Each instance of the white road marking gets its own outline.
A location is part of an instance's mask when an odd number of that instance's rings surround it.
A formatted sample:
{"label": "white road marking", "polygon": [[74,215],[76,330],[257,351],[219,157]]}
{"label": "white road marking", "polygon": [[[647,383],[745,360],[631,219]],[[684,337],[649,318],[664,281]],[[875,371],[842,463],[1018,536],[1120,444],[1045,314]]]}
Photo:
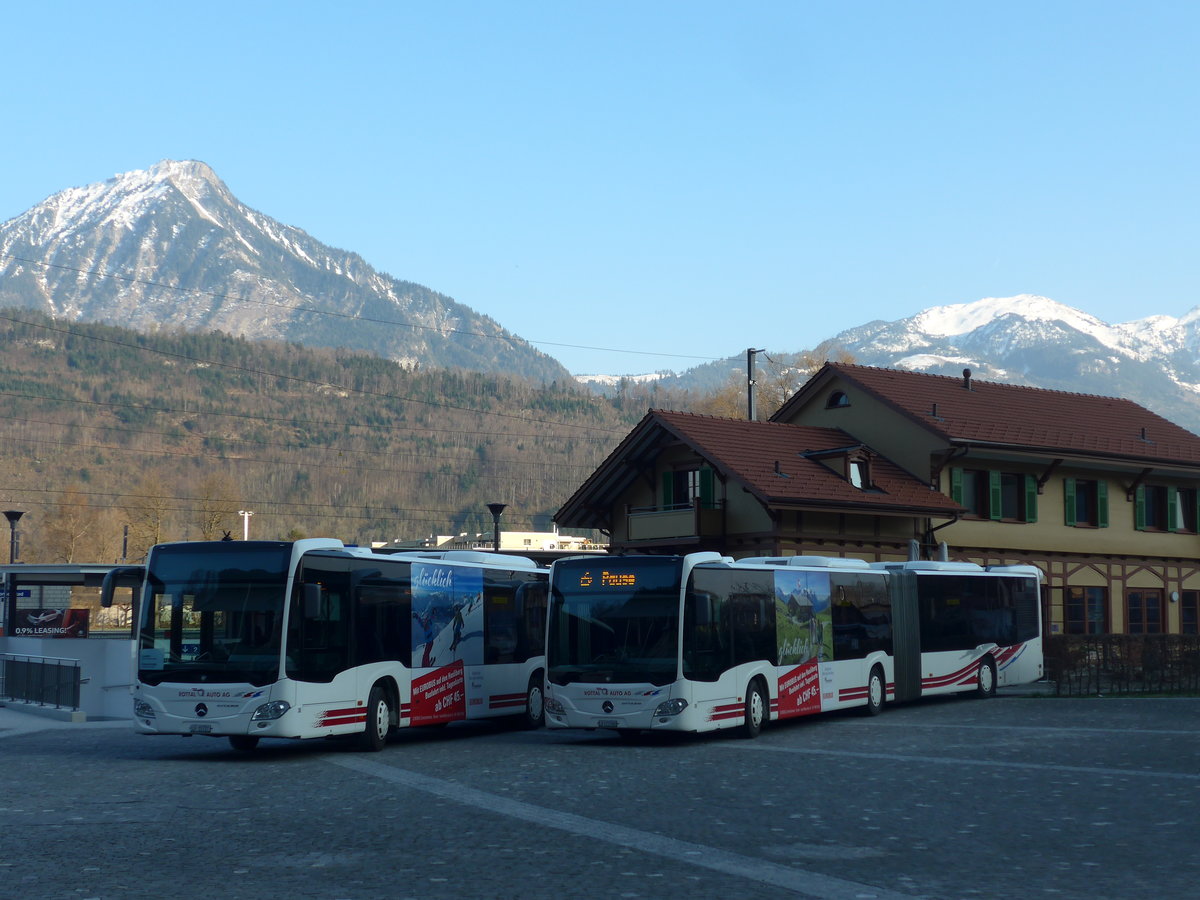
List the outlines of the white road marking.
{"label": "white road marking", "polygon": [[549,828],[655,855],[809,896],[834,900],[911,900],[914,896],[831,876],[789,867],[705,845],[698,844],[503,797],[441,779],[394,767],[358,756],[330,755],[329,761],[344,768],[466,805]]}

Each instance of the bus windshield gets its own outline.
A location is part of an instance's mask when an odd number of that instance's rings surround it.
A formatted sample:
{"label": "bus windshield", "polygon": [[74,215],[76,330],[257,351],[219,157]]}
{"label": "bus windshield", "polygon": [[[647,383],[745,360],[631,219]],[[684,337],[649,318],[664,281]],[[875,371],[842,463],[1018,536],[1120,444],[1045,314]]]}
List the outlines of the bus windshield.
{"label": "bus windshield", "polygon": [[608,558],[602,561],[583,559],[558,562],[554,571],[548,631],[547,658],[548,680],[559,685],[573,682],[670,684],[677,678],[681,559],[677,557]]}
{"label": "bus windshield", "polygon": [[262,686],[278,679],[285,591],[292,545],[286,542],[193,542],[155,546],[148,560],[145,592],[139,612],[138,675],[141,683],[246,683]]}

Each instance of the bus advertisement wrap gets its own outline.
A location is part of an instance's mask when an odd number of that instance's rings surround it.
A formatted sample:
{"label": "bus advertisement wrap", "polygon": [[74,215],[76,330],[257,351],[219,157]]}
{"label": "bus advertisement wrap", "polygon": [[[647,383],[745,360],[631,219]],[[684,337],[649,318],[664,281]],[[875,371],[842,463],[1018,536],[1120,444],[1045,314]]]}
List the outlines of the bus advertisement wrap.
{"label": "bus advertisement wrap", "polygon": [[479,569],[469,569],[421,562],[412,565],[412,669],[424,669],[456,661],[473,665],[483,664],[483,572]]}
{"label": "bus advertisement wrap", "polygon": [[454,721],[465,718],[466,710],[463,663],[459,661],[414,679],[412,685],[412,701],[411,724],[415,726],[435,724]]}
{"label": "bus advertisement wrap", "polygon": [[779,651],[778,665],[787,666],[812,660],[823,661],[832,659],[831,580],[828,572],[781,570],[774,572],[775,595],[778,608],[776,622]]}
{"label": "bus advertisement wrap", "polygon": [[819,713],[821,709],[820,669],[817,661],[810,661],[787,672],[779,677],[778,698],[778,713],[780,718]]}

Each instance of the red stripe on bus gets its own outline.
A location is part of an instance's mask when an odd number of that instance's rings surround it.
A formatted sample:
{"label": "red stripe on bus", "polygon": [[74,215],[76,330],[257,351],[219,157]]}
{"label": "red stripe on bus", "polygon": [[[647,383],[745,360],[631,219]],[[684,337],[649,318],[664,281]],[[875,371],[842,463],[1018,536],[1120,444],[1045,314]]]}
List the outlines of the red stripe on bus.
{"label": "red stripe on bus", "polygon": [[709,721],[718,721],[727,719],[744,717],[745,711],[743,705],[739,703],[737,704],[727,704],[713,707],[709,716]]}
{"label": "red stripe on bus", "polygon": [[324,716],[316,723],[316,727],[329,727],[350,724],[363,724],[366,720],[366,715],[363,714],[355,716],[332,717]]}
{"label": "red stripe on bus", "polygon": [[721,721],[729,719],[744,717],[744,710],[740,709],[722,712],[714,711],[709,717],[709,721]]}
{"label": "red stripe on bus", "polygon": [[525,698],[522,696],[515,699],[511,699],[501,700],[493,697],[489,699],[489,709],[503,709],[521,707],[525,706]]}

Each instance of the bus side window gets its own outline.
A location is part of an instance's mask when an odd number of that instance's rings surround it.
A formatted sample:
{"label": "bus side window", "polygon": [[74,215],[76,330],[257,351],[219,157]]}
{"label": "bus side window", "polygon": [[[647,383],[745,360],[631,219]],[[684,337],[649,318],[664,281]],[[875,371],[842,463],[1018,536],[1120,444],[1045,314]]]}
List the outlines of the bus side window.
{"label": "bus side window", "polygon": [[729,665],[730,659],[729,649],[725,640],[728,623],[722,621],[727,606],[723,598],[716,594],[696,589],[688,594],[685,610],[683,658],[683,674],[690,679],[700,681],[715,681]]}
{"label": "bus side window", "polygon": [[523,662],[533,657],[542,655],[545,651],[548,588],[546,582],[530,581],[519,586],[517,593],[517,601],[521,626],[517,662]]}

